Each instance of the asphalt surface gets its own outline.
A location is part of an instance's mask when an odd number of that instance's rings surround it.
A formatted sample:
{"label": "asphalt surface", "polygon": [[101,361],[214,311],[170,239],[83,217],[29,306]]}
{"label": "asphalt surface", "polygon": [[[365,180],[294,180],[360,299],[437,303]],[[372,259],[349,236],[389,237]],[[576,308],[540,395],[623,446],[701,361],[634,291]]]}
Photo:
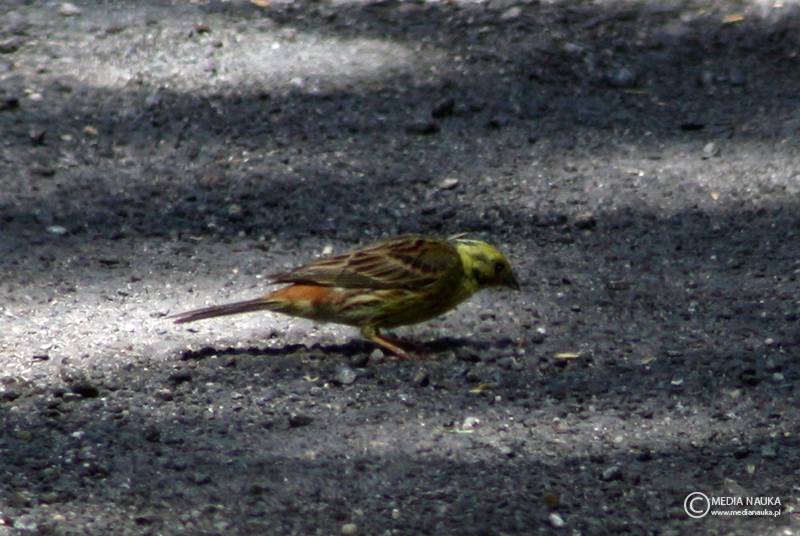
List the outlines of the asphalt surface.
{"label": "asphalt surface", "polygon": [[[47,2],[3,1],[0,14],[0,534],[367,534],[655,534],[800,535],[799,289],[800,245],[799,5],[791,1],[465,2]],[[349,328],[263,314],[174,326],[164,316],[204,305],[254,297],[267,290],[263,275],[404,232],[469,233],[505,250],[521,279],[522,292],[485,292],[446,317],[395,332],[418,345],[428,359],[414,363],[388,360]],[[770,498],[777,516],[730,516],[737,498]],[[693,491],[718,500],[713,512],[693,520],[683,506]]]}

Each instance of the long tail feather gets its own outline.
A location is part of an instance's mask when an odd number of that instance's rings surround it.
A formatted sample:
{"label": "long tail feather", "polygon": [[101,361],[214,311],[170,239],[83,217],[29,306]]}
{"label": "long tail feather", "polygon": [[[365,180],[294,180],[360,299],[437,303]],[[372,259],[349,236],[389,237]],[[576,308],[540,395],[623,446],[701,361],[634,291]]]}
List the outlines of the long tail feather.
{"label": "long tail feather", "polygon": [[176,314],[169,317],[177,324],[186,323],[209,318],[258,311],[270,308],[269,303],[262,298],[255,299],[208,307]]}

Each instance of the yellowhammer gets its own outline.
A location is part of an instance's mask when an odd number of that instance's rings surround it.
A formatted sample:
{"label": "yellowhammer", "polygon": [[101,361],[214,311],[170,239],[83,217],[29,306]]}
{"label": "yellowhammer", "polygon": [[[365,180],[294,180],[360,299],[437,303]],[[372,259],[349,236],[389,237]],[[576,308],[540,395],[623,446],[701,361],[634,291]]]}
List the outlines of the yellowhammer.
{"label": "yellowhammer", "polygon": [[378,330],[423,322],[447,312],[483,288],[502,286],[520,289],[508,260],[496,248],[486,242],[463,238],[459,235],[446,240],[417,235],[407,235],[378,242],[356,251],[319,260],[288,272],[275,274],[269,277],[270,282],[290,284],[256,299],[193,310],[172,316],[178,324],[213,317],[264,310],[321,321],[358,326],[363,336],[402,358],[409,358],[408,354],[394,342],[381,336]]}

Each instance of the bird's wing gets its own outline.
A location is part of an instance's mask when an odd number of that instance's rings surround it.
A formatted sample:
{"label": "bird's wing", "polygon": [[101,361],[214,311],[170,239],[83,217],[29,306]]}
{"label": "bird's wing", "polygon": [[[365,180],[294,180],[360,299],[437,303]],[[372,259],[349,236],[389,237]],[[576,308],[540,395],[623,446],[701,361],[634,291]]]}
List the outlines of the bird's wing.
{"label": "bird's wing", "polygon": [[421,236],[409,235],[377,243],[360,250],[337,256],[325,258],[285,273],[274,274],[269,278],[276,283],[301,283],[352,288],[389,289],[397,288],[410,289],[418,289],[433,284],[460,266],[460,259],[455,247],[445,241]]}

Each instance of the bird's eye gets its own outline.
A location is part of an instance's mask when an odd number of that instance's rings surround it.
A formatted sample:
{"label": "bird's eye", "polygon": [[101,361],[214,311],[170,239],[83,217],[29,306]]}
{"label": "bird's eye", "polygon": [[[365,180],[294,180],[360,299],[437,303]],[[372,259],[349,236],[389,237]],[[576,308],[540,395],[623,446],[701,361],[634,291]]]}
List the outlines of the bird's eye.
{"label": "bird's eye", "polygon": [[494,265],[494,269],[495,275],[499,275],[503,272],[505,267],[503,263],[499,261],[496,261]]}

